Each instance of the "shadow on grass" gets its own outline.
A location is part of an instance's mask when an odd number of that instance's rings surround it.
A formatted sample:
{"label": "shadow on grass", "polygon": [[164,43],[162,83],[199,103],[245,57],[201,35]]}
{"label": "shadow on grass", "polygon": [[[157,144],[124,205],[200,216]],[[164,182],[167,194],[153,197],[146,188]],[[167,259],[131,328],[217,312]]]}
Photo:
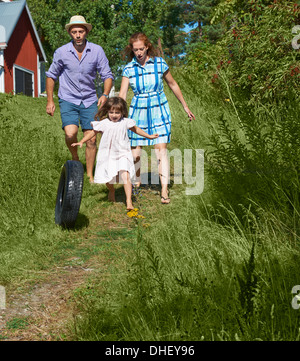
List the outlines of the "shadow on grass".
{"label": "shadow on grass", "polygon": [[[142,190],[151,191],[155,191],[159,193],[161,192],[161,185],[160,180],[158,184],[152,184],[151,181],[151,172],[148,172],[148,174],[143,174],[143,183],[141,183],[140,187],[136,188],[135,189],[133,185],[132,196],[134,202],[138,197],[140,193],[138,189]],[[115,188],[115,196],[116,202],[124,203],[125,206],[126,204],[126,198],[123,186],[119,186]],[[170,189],[173,187],[174,181],[170,180],[168,187]],[[144,181],[146,177],[148,180]]]}
{"label": "shadow on grass", "polygon": [[79,213],[75,222],[75,225],[73,226],[71,225],[67,226],[63,224],[57,226],[61,227],[61,229],[66,230],[76,231],[80,230],[89,226],[89,219],[86,215]]}
{"label": "shadow on grass", "polygon": [[75,227],[72,229],[76,231],[79,230],[80,230],[89,226],[89,218],[85,215],[81,213],[79,213],[76,220]]}

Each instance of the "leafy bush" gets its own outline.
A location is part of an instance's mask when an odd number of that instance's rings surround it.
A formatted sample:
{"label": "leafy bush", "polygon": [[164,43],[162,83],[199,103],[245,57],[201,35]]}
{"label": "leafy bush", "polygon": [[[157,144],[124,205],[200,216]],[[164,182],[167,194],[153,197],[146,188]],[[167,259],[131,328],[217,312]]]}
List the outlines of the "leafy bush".
{"label": "leafy bush", "polygon": [[191,72],[195,91],[198,84],[210,78],[210,87],[207,83],[206,96],[199,94],[208,104],[213,101],[219,104],[210,118],[211,135],[206,157],[207,164],[206,169],[216,192],[216,200],[226,201],[238,212],[239,204],[256,206],[257,209],[270,207],[276,212],[280,212],[292,231],[298,233],[299,224],[297,214],[299,214],[299,127],[298,123],[299,103],[297,99],[300,87],[299,51],[292,47],[292,28],[299,20],[300,8],[291,1],[248,0],[242,1],[237,0],[230,2],[221,2],[215,13],[215,18],[221,19],[228,29],[220,41],[215,45],[211,46],[199,43],[197,50],[189,55],[184,74]]}
{"label": "leafy bush", "polygon": [[[257,100],[266,103],[277,103],[289,99],[296,99],[299,91],[300,81],[299,51],[293,48],[292,43],[293,36],[292,31],[293,27],[299,23],[300,13],[300,7],[292,1],[276,1],[249,0],[243,2],[243,6],[237,7],[238,1],[220,3],[216,11],[219,19],[226,16],[228,29],[222,38],[213,49],[213,54],[200,43],[197,51],[189,55],[189,65],[199,71],[203,70],[203,62],[206,61],[208,71],[211,77],[212,82],[219,85],[220,73],[225,71],[230,85],[237,88],[237,92],[244,91],[253,106]],[[229,5],[236,3],[236,8]],[[207,58],[211,61],[203,60]]]}

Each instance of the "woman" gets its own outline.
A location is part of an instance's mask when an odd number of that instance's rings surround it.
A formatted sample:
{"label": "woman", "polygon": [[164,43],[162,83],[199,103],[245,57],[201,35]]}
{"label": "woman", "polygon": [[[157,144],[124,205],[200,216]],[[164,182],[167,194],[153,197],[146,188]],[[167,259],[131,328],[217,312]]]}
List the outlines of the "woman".
{"label": "woman", "polygon": [[136,134],[129,131],[129,138],[131,142],[132,151],[136,166],[139,164],[136,175],[139,180],[140,174],[140,158],[142,146],[150,145],[154,145],[156,155],[158,160],[161,185],[161,204],[167,204],[171,202],[168,193],[169,167],[169,162],[167,154],[167,145],[170,141],[171,131],[171,116],[168,102],[163,90],[163,78],[182,105],[190,120],[195,119],[194,115],[189,109],[184,99],[181,91],[178,85],[171,75],[169,68],[163,58],[157,56],[156,51],[145,34],[141,33],[136,33],[130,37],[129,44],[125,50],[125,53],[131,61],[124,67],[120,93],[118,95],[126,101],[128,89],[130,85],[134,93],[129,112],[129,117],[135,120],[138,127],[150,134],[159,134],[158,138],[151,140],[140,137]]}

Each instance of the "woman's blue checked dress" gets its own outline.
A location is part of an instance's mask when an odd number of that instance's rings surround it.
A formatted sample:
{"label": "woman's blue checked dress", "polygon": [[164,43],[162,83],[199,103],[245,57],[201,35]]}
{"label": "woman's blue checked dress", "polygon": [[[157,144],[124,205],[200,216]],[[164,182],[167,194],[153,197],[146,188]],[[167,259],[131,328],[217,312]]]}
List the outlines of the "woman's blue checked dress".
{"label": "woman's blue checked dress", "polygon": [[163,89],[163,75],[169,68],[164,59],[158,57],[148,59],[144,67],[139,64],[135,57],[123,70],[123,76],[129,78],[130,85],[134,93],[134,96],[131,103],[128,117],[136,121],[136,125],[146,132],[151,135],[158,133],[159,137],[155,139],[151,140],[138,135],[129,130],[128,133],[131,144],[131,146],[145,146],[160,143],[169,143],[171,135],[171,116],[168,102]]}

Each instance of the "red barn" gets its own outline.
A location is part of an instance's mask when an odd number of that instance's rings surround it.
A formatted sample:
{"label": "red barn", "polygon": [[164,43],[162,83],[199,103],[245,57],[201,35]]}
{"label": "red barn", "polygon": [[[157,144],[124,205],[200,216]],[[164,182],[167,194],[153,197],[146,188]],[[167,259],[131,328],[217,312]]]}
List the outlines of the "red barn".
{"label": "red barn", "polygon": [[31,15],[25,0],[11,1],[7,0],[3,1],[0,0],[0,92],[5,93],[22,93],[29,96],[38,97],[44,89],[41,80],[42,78],[41,74],[46,57]]}

